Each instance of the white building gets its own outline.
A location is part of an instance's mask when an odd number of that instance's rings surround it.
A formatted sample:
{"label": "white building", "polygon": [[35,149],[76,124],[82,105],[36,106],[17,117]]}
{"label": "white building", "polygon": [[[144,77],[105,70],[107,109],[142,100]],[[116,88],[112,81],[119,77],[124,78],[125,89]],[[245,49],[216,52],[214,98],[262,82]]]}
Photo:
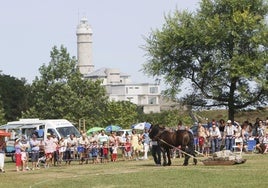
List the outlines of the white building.
{"label": "white building", "polygon": [[144,113],[156,113],[160,112],[160,106],[159,102],[160,94],[160,87],[159,83],[141,83],[135,84],[131,82],[130,75],[120,72],[120,70],[112,68],[101,68],[95,71],[94,70],[94,65],[92,62],[92,30],[88,23],[86,18],[83,18],[77,28],[77,40],[78,66],[80,71],[84,76],[85,78],[95,80],[102,80],[102,84],[106,87],[107,94],[110,100],[119,101],[129,101],[135,104],[143,107]]}

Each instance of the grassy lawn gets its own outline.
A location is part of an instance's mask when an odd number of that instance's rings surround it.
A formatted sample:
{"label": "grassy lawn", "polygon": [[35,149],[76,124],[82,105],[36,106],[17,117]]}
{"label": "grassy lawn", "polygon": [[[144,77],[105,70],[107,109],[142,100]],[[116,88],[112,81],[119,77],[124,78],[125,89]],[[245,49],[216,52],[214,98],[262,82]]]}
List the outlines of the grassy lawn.
{"label": "grassy lawn", "polygon": [[[205,166],[200,161],[196,167],[191,163],[186,167],[182,166],[183,160],[181,159],[173,159],[173,164],[169,167],[155,166],[151,158],[145,161],[123,161],[95,164],[88,164],[80,165],[75,161],[69,166],[64,165],[55,167],[51,167],[47,169],[42,168],[39,170],[23,172],[15,172],[15,164],[8,159],[7,157],[5,165],[6,173],[0,173],[0,188],[22,188],[26,187],[30,188],[61,187],[68,188],[77,187],[81,188],[92,187],[96,188],[127,187],[194,187],[219,187],[217,188],[226,187],[268,187],[268,155],[254,154],[244,154],[243,158],[247,159],[246,163],[238,165],[226,166]],[[200,158],[201,160],[205,158]]]}

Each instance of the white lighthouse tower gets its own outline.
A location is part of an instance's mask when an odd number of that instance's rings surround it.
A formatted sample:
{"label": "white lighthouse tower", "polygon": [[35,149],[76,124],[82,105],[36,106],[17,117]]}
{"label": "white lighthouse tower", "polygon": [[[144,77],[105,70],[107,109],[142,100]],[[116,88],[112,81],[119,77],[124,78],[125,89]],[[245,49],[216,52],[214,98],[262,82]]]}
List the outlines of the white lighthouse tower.
{"label": "white lighthouse tower", "polygon": [[81,19],[80,23],[77,27],[76,36],[77,34],[77,48],[78,66],[81,74],[85,75],[92,72],[94,70],[94,66],[92,60],[92,35],[93,33],[91,28],[86,18],[85,17]]}

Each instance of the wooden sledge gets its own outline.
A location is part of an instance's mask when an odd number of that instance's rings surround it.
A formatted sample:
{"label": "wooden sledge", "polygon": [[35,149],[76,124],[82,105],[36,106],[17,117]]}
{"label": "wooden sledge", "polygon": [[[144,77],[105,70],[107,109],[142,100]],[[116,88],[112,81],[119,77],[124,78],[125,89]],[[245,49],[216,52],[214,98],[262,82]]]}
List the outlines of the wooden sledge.
{"label": "wooden sledge", "polygon": [[224,165],[222,166],[230,165],[241,164],[246,162],[246,159],[234,160],[223,160],[210,158],[202,161],[205,166],[211,166]]}

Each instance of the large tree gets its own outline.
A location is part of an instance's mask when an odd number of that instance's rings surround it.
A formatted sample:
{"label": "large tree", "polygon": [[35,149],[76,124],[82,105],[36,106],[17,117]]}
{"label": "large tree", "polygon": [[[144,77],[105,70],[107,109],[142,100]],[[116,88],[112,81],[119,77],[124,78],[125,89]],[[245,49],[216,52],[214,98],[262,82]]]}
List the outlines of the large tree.
{"label": "large tree", "polygon": [[200,8],[195,12],[181,11],[175,10],[174,14],[167,14],[165,23],[161,29],[153,30],[151,34],[146,39],[146,44],[144,48],[147,53],[148,61],[144,65],[144,71],[148,74],[154,76],[162,76],[169,86],[167,93],[174,95],[178,93],[180,87],[185,81],[189,81],[189,87],[192,88],[183,98],[183,102],[189,105],[205,107],[227,107],[229,111],[229,118],[233,120],[234,116],[236,110],[258,105],[267,104],[268,90],[268,63],[267,65],[268,30],[266,22],[266,17],[268,10],[267,2],[263,0],[203,0],[200,4]]}

